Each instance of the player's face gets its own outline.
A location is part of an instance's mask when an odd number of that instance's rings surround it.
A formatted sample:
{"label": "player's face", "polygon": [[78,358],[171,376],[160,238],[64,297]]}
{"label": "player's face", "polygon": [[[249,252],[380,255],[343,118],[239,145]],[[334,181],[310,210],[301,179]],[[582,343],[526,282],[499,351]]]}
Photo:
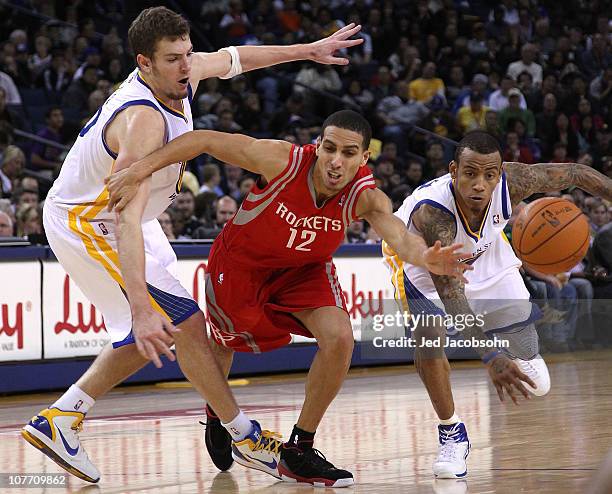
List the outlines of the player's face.
{"label": "player's face", "polygon": [[155,51],[152,58],[143,57],[140,64],[142,70],[145,74],[146,80],[160,97],[175,100],[180,100],[186,98],[188,94],[188,84],[191,73],[193,47],[188,35],[174,40],[164,38],[157,42]]}
{"label": "player's face", "polygon": [[470,149],[464,149],[460,157],[459,163],[452,161],[449,168],[454,182],[454,186],[456,193],[469,209],[475,212],[482,212],[487,206],[491,198],[493,192],[501,177],[501,157],[499,153],[482,154]]}
{"label": "player's face", "polygon": [[363,136],[357,132],[329,125],[324,131],[324,135],[317,140],[317,160],[313,177],[315,188],[319,194],[332,196],[344,188],[355,176],[359,168],[367,163],[370,153],[363,148]]}

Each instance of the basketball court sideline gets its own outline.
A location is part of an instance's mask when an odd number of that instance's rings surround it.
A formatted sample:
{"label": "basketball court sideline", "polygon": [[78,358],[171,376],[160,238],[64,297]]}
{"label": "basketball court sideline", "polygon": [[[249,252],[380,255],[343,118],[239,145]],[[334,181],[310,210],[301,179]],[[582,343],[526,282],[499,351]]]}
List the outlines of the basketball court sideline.
{"label": "basketball court sideline", "polygon": [[[457,408],[468,428],[472,444],[467,481],[434,481],[430,467],[436,455],[436,418],[425,390],[411,365],[353,370],[318,430],[316,445],[337,465],[353,471],[357,485],[342,492],[377,493],[511,493],[522,492],[555,493],[580,493],[612,443],[612,430],[609,426],[612,404],[612,377],[609,371],[612,350],[574,354],[567,354],[548,359],[553,385],[549,395],[516,405],[500,403],[481,364],[472,362],[452,363],[452,377]],[[235,493],[258,492],[287,493],[321,492],[313,488],[282,483],[262,473],[235,466],[228,473],[219,473],[209,459],[204,446],[201,398],[185,383],[118,388],[98,403],[87,420],[81,437],[90,456],[103,474],[99,485],[90,485],[69,475],[66,489],[6,489],[2,492],[76,492]],[[0,401],[0,472],[29,473],[64,472],[19,437],[19,428],[42,407],[54,400],[58,393],[3,397]],[[234,392],[245,410],[266,428],[288,434],[298,415],[303,397],[304,375],[235,381]]]}

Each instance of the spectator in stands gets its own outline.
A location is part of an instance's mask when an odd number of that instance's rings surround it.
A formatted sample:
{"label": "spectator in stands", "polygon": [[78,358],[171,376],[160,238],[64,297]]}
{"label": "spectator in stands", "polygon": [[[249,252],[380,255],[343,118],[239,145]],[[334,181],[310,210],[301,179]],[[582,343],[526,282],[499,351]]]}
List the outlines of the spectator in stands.
{"label": "spectator in stands", "polygon": [[436,140],[431,140],[426,147],[426,160],[425,173],[432,176],[436,175],[436,171],[442,170],[448,173],[448,162],[445,158],[445,154],[444,147],[440,141]]}
{"label": "spectator in stands", "polygon": [[533,114],[530,110],[521,108],[521,103],[522,95],[519,89],[515,88],[511,88],[508,92],[508,100],[509,106],[499,112],[499,121],[502,132],[506,132],[509,130],[512,120],[521,120],[525,125],[527,129],[527,134],[530,138],[535,135],[536,125],[535,118]]}
{"label": "spectator in stands", "polygon": [[255,178],[251,175],[243,175],[239,181],[239,187],[240,195],[237,203],[241,203],[244,199],[249,193],[255,184]]}
{"label": "spectator in stands", "polygon": [[174,228],[173,217],[176,214],[172,208],[169,208],[161,214],[158,218],[158,220],[167,239],[171,241],[176,239],[173,228]]}
{"label": "spectator in stands", "polygon": [[465,73],[463,67],[457,65],[453,65],[450,70],[449,77],[449,84],[446,85],[446,98],[450,108],[453,108],[459,95],[465,92],[468,88],[465,83]]}
{"label": "spectator in stands", "polygon": [[25,156],[22,150],[16,146],[10,144],[4,151],[0,168],[0,198],[10,198],[14,190],[15,181],[20,177],[25,165]]}
{"label": "spectator in stands", "polygon": [[407,146],[406,143],[406,134],[410,127],[426,116],[430,111],[424,104],[417,101],[411,101],[407,99],[408,94],[406,81],[398,81],[395,90],[396,94],[385,98],[377,105],[377,116],[384,123],[383,134],[386,139],[395,142],[401,154]]}
{"label": "spectator in stands", "polygon": [[423,165],[420,161],[412,160],[408,162],[408,164],[405,173],[404,172],[405,179],[403,182],[410,186],[414,190],[424,182],[424,172]]}
{"label": "spectator in stands", "polygon": [[198,218],[194,215],[195,209],[195,199],[193,194],[190,189],[183,187],[177,197],[173,204],[173,208],[176,214],[175,224],[180,225],[180,229],[175,231],[177,238],[191,238],[194,231],[202,225]]}
{"label": "spectator in stands", "polygon": [[16,236],[26,238],[31,235],[39,235],[43,232],[41,211],[38,204],[26,204],[17,208],[16,213],[17,222],[16,227]]}
{"label": "spectator in stands", "polygon": [[[489,96],[488,105],[490,109],[499,112],[503,110],[509,106],[509,92],[514,88],[515,84],[514,80],[509,75],[505,75],[501,80],[500,87]],[[520,103],[519,105],[521,109],[527,109],[527,104],[525,99],[519,90],[520,98]]]}
{"label": "spectator in stands", "polygon": [[36,86],[46,89],[49,93],[60,94],[66,90],[70,84],[71,80],[71,76],[68,71],[68,65],[64,51],[59,49],[54,49],[51,53],[51,59],[50,64],[43,69],[36,81]]}
{"label": "spectator in stands", "polygon": [[510,43],[511,37],[510,29],[504,18],[505,12],[501,4],[493,9],[492,14],[492,19],[487,22],[485,26],[485,30],[489,37],[496,39],[500,44],[504,45]]}
{"label": "spectator in stands", "polygon": [[298,73],[295,79],[294,92],[302,93],[305,99],[305,103],[308,108],[313,110],[318,115],[326,114],[327,110],[326,105],[328,101],[326,98],[322,98],[319,92],[312,91],[311,89],[318,91],[337,93],[342,89],[342,82],[336,70],[331,65],[311,64],[305,64]]}
{"label": "spectator in stands", "polygon": [[425,129],[444,137],[455,139],[459,138],[459,134],[454,116],[446,109],[446,102],[440,95],[435,95],[426,106],[429,108],[430,112],[427,116],[418,123],[419,126]]}
{"label": "spectator in stands", "polygon": [[40,195],[39,193],[40,189],[39,183],[37,178],[29,176],[23,176],[16,180],[15,187],[23,189],[34,192]]}
{"label": "spectator in stands", "polygon": [[596,233],[604,226],[609,223],[611,219],[609,215],[607,206],[600,199],[596,199],[591,205],[588,210],[591,227],[592,231]]}
{"label": "spectator in stands", "polygon": [[500,128],[498,116],[497,112],[491,110],[487,110],[485,117],[485,130],[489,133],[497,138],[501,143],[502,139],[502,133]]}
{"label": "spectator in stands", "polygon": [[543,156],[552,156],[553,147],[556,143],[560,143],[564,144],[567,150],[567,155],[571,158],[576,158],[578,155],[578,138],[575,132],[571,128],[569,120],[566,114],[562,113],[558,113],[555,125],[547,138],[548,148]]}
{"label": "spectator in stands", "polygon": [[193,238],[198,239],[215,239],[221,231],[224,225],[233,217],[237,210],[238,206],[236,200],[229,196],[223,196],[218,199],[216,203],[215,221],[212,228],[201,226],[193,232]]}
{"label": "spectator in stands", "polygon": [[526,43],[521,49],[521,59],[510,64],[508,67],[507,73],[517,82],[518,77],[522,72],[526,71],[530,73],[533,79],[533,84],[538,87],[542,82],[543,71],[541,65],[536,62],[537,54],[537,47],[530,43]]}
{"label": "spectator in stands", "polygon": [[212,192],[216,193],[219,198],[224,195],[222,190],[220,186],[221,180],[221,174],[220,170],[218,166],[214,164],[208,164],[203,167],[202,172],[202,179],[203,183],[199,191],[200,193],[207,192]]}
{"label": "spectator in stands", "polygon": [[14,235],[13,226],[13,222],[10,216],[4,212],[0,210],[0,237],[11,237]]}
{"label": "spectator in stands", "polygon": [[6,104],[9,105],[21,106],[22,102],[21,97],[13,80],[9,75],[4,72],[0,71],[0,88],[4,89],[5,95]]}
{"label": "spectator in stands", "polygon": [[534,158],[528,147],[520,142],[518,134],[514,131],[511,131],[506,134],[506,139],[503,147],[504,151],[502,156],[504,161],[511,162],[518,162],[530,164],[535,162]]}
{"label": "spectator in stands", "polygon": [[373,82],[373,91],[376,101],[379,101],[386,97],[393,96],[395,92],[394,84],[390,68],[386,65],[380,65],[378,69],[376,78]]}
{"label": "spectator in stands", "polygon": [[458,113],[459,109],[470,105],[470,99],[472,94],[479,94],[483,103],[485,106],[489,96],[488,86],[489,78],[485,75],[480,73],[473,76],[470,88],[459,94],[456,100],[453,110],[454,113]]}
{"label": "spectator in stands", "polygon": [[358,220],[351,223],[347,229],[346,234],[345,243],[352,244],[360,243],[361,244],[366,242],[367,236],[365,229],[364,220]]}
{"label": "spectator in stands", "polygon": [[64,143],[62,136],[62,130],[64,123],[63,113],[61,107],[51,107],[46,114],[46,127],[36,134],[40,137],[55,142],[59,146],[54,146],[38,142],[34,143],[31,150],[31,164],[33,169],[42,173],[48,178],[52,178],[58,174],[62,164],[62,156],[64,151],[61,147]]}
{"label": "spectator in stands", "polygon": [[536,135],[541,141],[545,142],[556,124],[557,116],[557,99],[554,93],[549,93],[544,96],[542,112],[538,113],[535,118],[536,120]]}
{"label": "spectator in stands", "polygon": [[553,145],[552,151],[552,155],[550,161],[552,163],[569,163],[574,160],[568,157],[566,143],[558,142]]}
{"label": "spectator in stands", "polygon": [[342,100],[357,109],[361,108],[363,111],[368,112],[371,108],[374,101],[374,96],[371,91],[363,87],[358,79],[352,79],[349,83],[346,94],[343,95]]}
{"label": "spectator in stands", "polygon": [[38,192],[34,190],[30,190],[21,188],[14,188],[11,200],[14,210],[17,211],[23,207],[27,205],[37,206],[39,202]]}
{"label": "spectator in stands", "polygon": [[465,106],[460,108],[457,114],[457,124],[463,134],[464,134],[470,131],[485,127],[485,116],[489,108],[483,104],[483,96],[479,93],[472,93],[469,98],[469,106]]}
{"label": "spectator in stands", "polygon": [[25,125],[24,120],[18,112],[7,106],[6,97],[6,90],[0,86],[0,121],[4,121],[11,125],[12,128],[24,129]]}
{"label": "spectator in stands", "polygon": [[427,103],[435,96],[440,96],[441,98],[445,98],[445,85],[441,78],[436,77],[436,64],[432,62],[427,62],[423,68],[423,73],[421,77],[414,80],[409,83],[409,99],[423,103]]}
{"label": "spectator in stands", "polygon": [[40,35],[35,38],[35,50],[29,60],[29,67],[33,76],[35,80],[39,75],[51,62],[51,55],[50,51],[52,46],[52,41],[46,36]]}
{"label": "spectator in stands", "polygon": [[542,17],[535,22],[535,33],[531,41],[538,46],[540,51],[544,57],[549,57],[550,54],[553,53],[556,47],[556,41],[550,34],[550,23],[549,19],[545,17]]}
{"label": "spectator in stands", "polygon": [[590,94],[592,98],[603,111],[605,115],[609,115],[612,104],[612,65],[604,70],[602,74],[595,78],[590,85]]}
{"label": "spectator in stands", "polygon": [[592,38],[592,47],[586,51],[583,56],[581,65],[583,70],[591,80],[608,68],[612,67],[612,53],[607,45],[611,42],[600,33],[595,33]]}
{"label": "spectator in stands", "polygon": [[83,67],[83,72],[82,77],[73,81],[64,94],[62,101],[63,107],[72,109],[79,116],[78,119],[84,118],[86,116],[89,94],[95,90],[98,82],[98,69],[94,66],[88,65]]}

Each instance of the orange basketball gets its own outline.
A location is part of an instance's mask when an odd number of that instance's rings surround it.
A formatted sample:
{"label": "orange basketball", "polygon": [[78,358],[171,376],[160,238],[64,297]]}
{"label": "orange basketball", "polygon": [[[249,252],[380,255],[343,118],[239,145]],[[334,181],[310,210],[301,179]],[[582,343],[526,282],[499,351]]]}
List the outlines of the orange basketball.
{"label": "orange basketball", "polygon": [[548,197],[539,199],[531,203],[519,214],[514,223],[512,233],[512,243],[516,253],[525,264],[539,272],[547,274],[556,274],[567,271],[579,263],[585,256],[589,246],[590,230],[588,220],[581,210],[572,203],[566,200],[554,197]]}

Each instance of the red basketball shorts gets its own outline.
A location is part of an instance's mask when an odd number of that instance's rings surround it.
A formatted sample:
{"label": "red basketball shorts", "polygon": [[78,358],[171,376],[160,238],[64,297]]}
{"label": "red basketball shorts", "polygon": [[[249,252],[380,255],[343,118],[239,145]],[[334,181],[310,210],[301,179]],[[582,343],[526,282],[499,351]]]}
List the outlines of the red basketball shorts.
{"label": "red basketball shorts", "polygon": [[334,305],[346,311],[345,301],[336,274],[336,269],[332,261],[309,264],[300,267],[280,269],[254,268],[238,265],[225,254],[225,249],[213,248],[209,258],[206,279],[206,293],[207,315],[213,337],[217,343],[231,348],[236,351],[257,353],[272,350],[288,344],[292,334],[312,337],[311,333],[290,313]]}

